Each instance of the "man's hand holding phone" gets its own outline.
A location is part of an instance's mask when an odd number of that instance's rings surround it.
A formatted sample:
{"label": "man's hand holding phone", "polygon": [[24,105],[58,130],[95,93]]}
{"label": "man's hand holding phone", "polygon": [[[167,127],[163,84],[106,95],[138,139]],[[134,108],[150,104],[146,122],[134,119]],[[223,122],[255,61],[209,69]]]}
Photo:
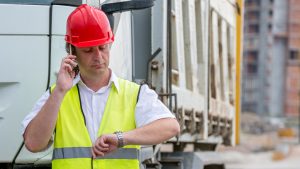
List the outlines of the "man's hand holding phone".
{"label": "man's hand holding phone", "polygon": [[60,91],[65,93],[66,92],[71,88],[73,84],[73,80],[78,72],[76,72],[76,67],[78,67],[78,65],[76,61],[76,56],[74,55],[67,55],[67,56],[63,58],[61,64],[60,69],[58,73],[57,80],[56,84],[58,88]]}

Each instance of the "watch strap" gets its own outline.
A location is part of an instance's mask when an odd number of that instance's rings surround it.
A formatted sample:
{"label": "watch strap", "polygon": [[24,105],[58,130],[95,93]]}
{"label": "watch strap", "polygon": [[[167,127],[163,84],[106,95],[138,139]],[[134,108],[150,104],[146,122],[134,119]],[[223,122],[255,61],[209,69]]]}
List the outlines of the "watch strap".
{"label": "watch strap", "polygon": [[123,133],[121,131],[117,131],[113,133],[116,134],[118,141],[118,146],[119,148],[124,146],[124,142]]}

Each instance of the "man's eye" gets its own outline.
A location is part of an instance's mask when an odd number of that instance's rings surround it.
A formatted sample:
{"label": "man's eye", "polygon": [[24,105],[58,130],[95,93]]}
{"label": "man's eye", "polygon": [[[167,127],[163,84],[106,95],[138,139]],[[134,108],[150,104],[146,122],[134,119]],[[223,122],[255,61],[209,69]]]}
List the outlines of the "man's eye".
{"label": "man's eye", "polygon": [[99,50],[103,50],[102,51],[108,48],[108,45],[103,45],[105,46],[99,46]]}
{"label": "man's eye", "polygon": [[89,53],[93,51],[90,49],[88,50],[84,50],[85,53]]}

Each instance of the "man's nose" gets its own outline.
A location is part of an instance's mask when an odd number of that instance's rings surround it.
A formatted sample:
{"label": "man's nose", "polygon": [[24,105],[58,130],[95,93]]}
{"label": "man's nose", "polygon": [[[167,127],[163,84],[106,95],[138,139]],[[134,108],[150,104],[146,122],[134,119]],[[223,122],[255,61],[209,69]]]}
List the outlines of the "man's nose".
{"label": "man's nose", "polygon": [[102,55],[103,55],[102,51],[97,47],[96,46],[94,50],[95,52],[94,56],[97,58],[101,58],[102,60]]}

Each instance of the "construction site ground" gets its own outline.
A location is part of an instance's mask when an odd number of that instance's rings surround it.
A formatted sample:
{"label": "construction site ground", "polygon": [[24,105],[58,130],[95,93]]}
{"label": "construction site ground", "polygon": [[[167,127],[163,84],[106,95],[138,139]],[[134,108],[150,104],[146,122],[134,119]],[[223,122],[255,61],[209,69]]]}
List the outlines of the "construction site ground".
{"label": "construction site ground", "polygon": [[254,151],[248,151],[243,147],[239,146],[233,147],[220,148],[218,150],[223,161],[225,163],[226,169],[300,169],[300,144],[290,144],[282,143],[272,150],[263,150],[258,152]]}
{"label": "construction site ground", "polygon": [[274,161],[272,158],[273,154],[273,152],[264,152],[247,154],[243,153],[235,152],[227,152],[222,155],[227,156],[226,159],[227,160],[225,163],[226,169],[299,169],[300,167],[300,150],[299,146],[296,150],[296,148],[292,151],[290,155],[281,160]]}
{"label": "construction site ground", "polygon": [[293,137],[279,137],[277,132],[268,132],[270,133],[256,134],[243,134],[242,137],[241,144],[233,147],[229,147],[219,146],[217,150],[220,154],[221,158],[225,164],[226,169],[300,169],[300,147],[299,140],[297,136]]}

